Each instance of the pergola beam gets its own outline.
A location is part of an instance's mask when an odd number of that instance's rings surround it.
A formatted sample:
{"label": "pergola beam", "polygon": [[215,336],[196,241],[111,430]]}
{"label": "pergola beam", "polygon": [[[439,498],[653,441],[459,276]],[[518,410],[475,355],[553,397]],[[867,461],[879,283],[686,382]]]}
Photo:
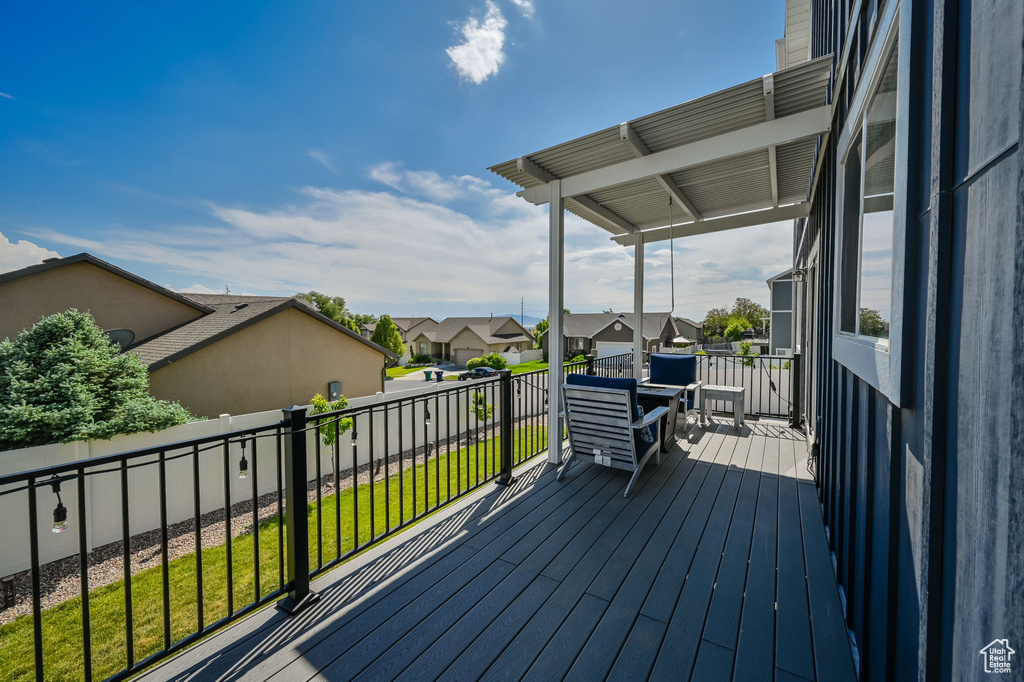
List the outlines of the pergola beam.
{"label": "pergola beam", "polygon": [[[659,185],[667,192],[677,205],[683,208],[693,220],[701,220],[702,216],[671,176],[667,173],[659,175],[655,178]],[[650,155],[651,151],[639,136],[629,122],[620,123],[620,138],[633,153],[636,158]]]}
{"label": "pergola beam", "polygon": [[616,236],[612,240],[625,246],[633,245],[639,237],[645,244],[674,238],[679,238],[777,222],[787,221],[808,216],[810,204],[802,203],[699,221],[677,224],[672,228],[666,226],[642,230],[638,233]]}
{"label": "pergola beam", "polygon": [[[716,160],[735,156],[781,144],[812,138],[831,129],[831,106],[825,105],[820,107],[697,141],[560,179],[561,195],[567,197],[591,193],[606,188],[650,177],[655,177]],[[536,205],[541,205],[550,202],[551,187],[545,185],[520,190],[517,195]]]}
{"label": "pergola beam", "polygon": [[[772,201],[772,206],[776,208],[779,206],[778,177],[776,145],[768,146],[770,182]],[[762,78],[765,112],[765,120],[770,121],[775,120],[774,93],[774,77],[771,73]]]}
{"label": "pergola beam", "polygon": [[559,178],[544,169],[529,158],[524,156],[517,158],[517,166],[518,170],[543,183],[549,183]]}
{"label": "pergola beam", "polygon": [[639,231],[639,228],[612,211],[585,195],[570,197],[583,208],[593,213],[626,233],[634,233]]}

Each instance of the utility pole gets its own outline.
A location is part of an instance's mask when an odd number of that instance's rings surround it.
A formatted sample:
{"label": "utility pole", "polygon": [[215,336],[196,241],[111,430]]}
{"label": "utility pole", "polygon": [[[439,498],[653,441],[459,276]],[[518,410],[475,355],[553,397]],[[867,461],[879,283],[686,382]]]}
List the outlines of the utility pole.
{"label": "utility pole", "polygon": [[521,326],[525,326],[524,319],[524,298],[521,297]]}

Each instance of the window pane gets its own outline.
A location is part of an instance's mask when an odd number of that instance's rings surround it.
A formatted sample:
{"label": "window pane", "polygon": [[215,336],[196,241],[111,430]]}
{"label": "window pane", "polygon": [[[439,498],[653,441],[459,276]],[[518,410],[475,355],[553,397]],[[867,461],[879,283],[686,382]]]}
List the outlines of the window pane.
{"label": "window pane", "polygon": [[843,168],[843,208],[840,251],[841,260],[840,265],[840,330],[844,332],[857,333],[857,288],[859,261],[858,257],[860,205],[860,142],[858,141],[849,152]]}
{"label": "window pane", "polygon": [[867,108],[865,127],[863,214],[860,257],[859,302],[860,300],[859,334],[879,338],[888,338],[891,318],[892,249],[893,245],[893,201],[896,134],[897,47],[893,48],[886,61],[878,86]]}

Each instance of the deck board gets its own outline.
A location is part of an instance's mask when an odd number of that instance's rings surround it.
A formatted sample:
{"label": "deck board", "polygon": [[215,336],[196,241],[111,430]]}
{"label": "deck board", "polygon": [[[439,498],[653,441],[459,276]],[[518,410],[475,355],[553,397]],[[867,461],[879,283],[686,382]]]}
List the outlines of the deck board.
{"label": "deck board", "polygon": [[778,421],[750,420],[739,432],[724,422],[693,430],[657,465],[650,461],[628,498],[621,497],[629,474],[583,463],[572,466],[563,482],[555,481],[553,467],[541,462],[528,463],[511,489],[486,488],[314,582],[323,601],[294,619],[269,609],[228,628],[142,676],[149,679],[309,680],[394,679],[412,680],[693,679],[855,680],[853,665],[814,484],[800,473],[805,464],[804,436]]}

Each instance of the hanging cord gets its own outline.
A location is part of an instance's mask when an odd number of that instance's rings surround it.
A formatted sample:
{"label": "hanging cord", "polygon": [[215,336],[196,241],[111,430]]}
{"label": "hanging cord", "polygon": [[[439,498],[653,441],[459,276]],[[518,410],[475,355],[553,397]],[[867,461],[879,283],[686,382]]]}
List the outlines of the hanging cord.
{"label": "hanging cord", "polygon": [[671,303],[670,318],[674,313],[675,306],[674,265],[674,223],[672,201],[670,196],[669,203],[670,231],[670,272],[671,294]]}

